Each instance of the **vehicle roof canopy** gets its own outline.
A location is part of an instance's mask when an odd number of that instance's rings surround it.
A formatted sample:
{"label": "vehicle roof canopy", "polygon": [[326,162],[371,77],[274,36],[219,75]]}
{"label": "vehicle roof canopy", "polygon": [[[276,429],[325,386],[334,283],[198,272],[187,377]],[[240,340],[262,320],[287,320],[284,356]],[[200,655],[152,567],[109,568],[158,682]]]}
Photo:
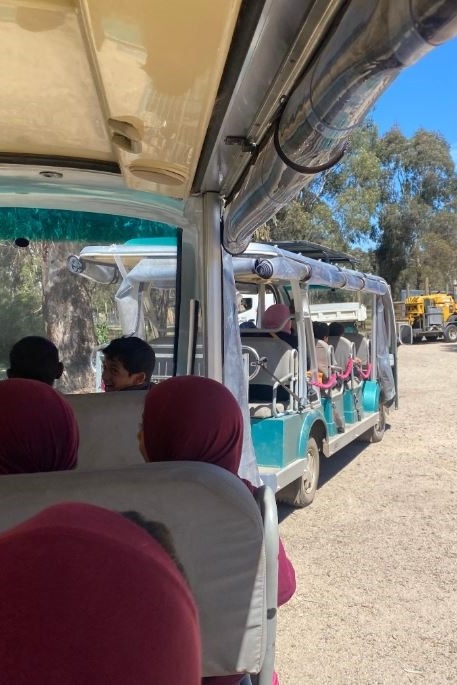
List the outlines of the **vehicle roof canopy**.
{"label": "vehicle roof canopy", "polygon": [[[390,290],[384,279],[376,275],[366,274],[284,250],[275,245],[259,243],[251,243],[243,255],[233,258],[234,277],[241,281],[254,283],[283,282],[295,280],[312,285],[339,288],[362,292],[368,292],[384,295]],[[144,241],[130,241],[124,245],[100,246],[89,246],[83,249],[78,257],[74,256],[69,259],[70,270],[101,282],[113,282],[120,263],[129,269],[135,268],[145,281],[157,280],[159,272],[166,281],[164,269],[170,269],[168,281],[171,285],[175,282],[176,264],[176,242],[171,239],[159,239]],[[96,270],[90,266],[97,266]]]}
{"label": "vehicle roof canopy", "polygon": [[315,259],[331,263],[344,263],[352,265],[356,265],[356,259],[350,255],[342,251],[333,249],[313,242],[302,240],[297,241],[271,241],[269,244],[275,245],[281,249]]}
{"label": "vehicle roof canopy", "polygon": [[51,0],[0,0],[0,79],[2,95],[0,106],[0,204],[11,207],[12,195],[17,205],[68,209],[93,211],[140,216],[187,228],[192,224],[193,197],[215,191],[225,201],[223,239],[227,251],[238,254],[246,248],[254,231],[300,190],[315,174],[335,164],[342,156],[348,136],[379,96],[404,67],[411,65],[428,50],[457,34],[457,6],[454,0],[438,0],[432,5],[417,0],[398,6],[397,0],[315,0],[193,0]]}

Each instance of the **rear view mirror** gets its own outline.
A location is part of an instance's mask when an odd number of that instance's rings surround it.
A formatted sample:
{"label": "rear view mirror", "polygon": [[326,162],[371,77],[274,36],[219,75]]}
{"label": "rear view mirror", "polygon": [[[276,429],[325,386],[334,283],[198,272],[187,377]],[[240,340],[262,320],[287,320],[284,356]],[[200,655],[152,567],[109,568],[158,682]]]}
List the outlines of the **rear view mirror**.
{"label": "rear view mirror", "polygon": [[413,333],[411,325],[404,323],[398,323],[397,326],[397,345],[404,344],[413,344]]}

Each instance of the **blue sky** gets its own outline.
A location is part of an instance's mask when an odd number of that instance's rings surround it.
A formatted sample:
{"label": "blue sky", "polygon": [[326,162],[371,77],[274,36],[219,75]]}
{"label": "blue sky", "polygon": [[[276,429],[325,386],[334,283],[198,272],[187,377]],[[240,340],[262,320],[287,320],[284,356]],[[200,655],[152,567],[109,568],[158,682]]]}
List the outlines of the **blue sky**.
{"label": "blue sky", "polygon": [[409,137],[419,128],[424,128],[441,133],[450,144],[454,161],[457,166],[457,38],[433,50],[414,65],[404,70],[376,103],[370,114],[382,134],[394,125],[398,125],[404,134]]}

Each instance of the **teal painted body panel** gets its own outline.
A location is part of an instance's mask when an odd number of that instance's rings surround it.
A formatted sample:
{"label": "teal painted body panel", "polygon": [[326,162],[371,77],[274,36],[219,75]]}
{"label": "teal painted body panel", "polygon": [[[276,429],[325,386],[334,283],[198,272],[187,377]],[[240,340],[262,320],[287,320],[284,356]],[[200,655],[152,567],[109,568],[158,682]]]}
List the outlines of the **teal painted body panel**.
{"label": "teal painted body panel", "polygon": [[314,424],[319,420],[323,425],[328,438],[338,434],[338,424],[347,427],[356,423],[367,413],[377,412],[379,408],[380,388],[378,381],[365,381],[353,390],[347,388],[339,395],[321,398],[321,407],[298,414],[287,415],[279,417],[259,418],[251,418],[251,430],[253,442],[258,464],[263,467],[284,468],[299,458],[304,458],[307,453],[307,443]]}
{"label": "teal painted body panel", "polygon": [[324,414],[328,430],[329,437],[336,435],[338,431],[338,427],[345,428],[344,394],[342,392],[331,396],[322,398],[322,403],[324,410]]}
{"label": "teal painted body panel", "polygon": [[316,422],[322,423],[325,427],[325,432],[328,436],[328,428],[326,425],[323,408],[309,411],[305,416],[300,437],[299,450],[299,455],[304,456],[307,454],[307,445],[310,434]]}
{"label": "teal painted body panel", "polygon": [[311,428],[316,419],[323,419],[323,414],[318,410],[313,410],[305,413],[260,419],[251,418],[251,433],[258,464],[262,466],[280,468],[284,467],[297,459],[305,456],[307,452],[307,442]]}
{"label": "teal painted body panel", "polygon": [[380,388],[378,381],[372,380],[364,381],[363,388],[363,409],[367,412],[376,412],[379,410]]}
{"label": "teal painted body panel", "polygon": [[364,414],[362,398],[362,384],[357,385],[354,389],[346,388],[344,392],[343,402],[344,410],[344,415],[346,423],[355,423],[363,418]]}
{"label": "teal painted body panel", "polygon": [[331,398],[327,397],[323,397],[321,401],[324,413],[325,421],[327,428],[329,437],[336,435],[337,431],[337,427],[334,419],[334,415]]}

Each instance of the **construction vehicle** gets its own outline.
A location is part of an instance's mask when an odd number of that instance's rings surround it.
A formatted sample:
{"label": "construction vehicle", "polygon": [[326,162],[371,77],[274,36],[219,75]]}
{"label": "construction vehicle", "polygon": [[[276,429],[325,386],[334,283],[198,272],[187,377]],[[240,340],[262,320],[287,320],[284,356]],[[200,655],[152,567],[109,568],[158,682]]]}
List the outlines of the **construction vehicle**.
{"label": "construction vehicle", "polygon": [[448,294],[438,292],[426,295],[417,295],[406,298],[405,303],[405,315],[408,323],[412,329],[413,341],[421,341],[424,337],[428,340],[435,340],[444,338],[445,342],[457,342],[457,303],[453,296]]}

